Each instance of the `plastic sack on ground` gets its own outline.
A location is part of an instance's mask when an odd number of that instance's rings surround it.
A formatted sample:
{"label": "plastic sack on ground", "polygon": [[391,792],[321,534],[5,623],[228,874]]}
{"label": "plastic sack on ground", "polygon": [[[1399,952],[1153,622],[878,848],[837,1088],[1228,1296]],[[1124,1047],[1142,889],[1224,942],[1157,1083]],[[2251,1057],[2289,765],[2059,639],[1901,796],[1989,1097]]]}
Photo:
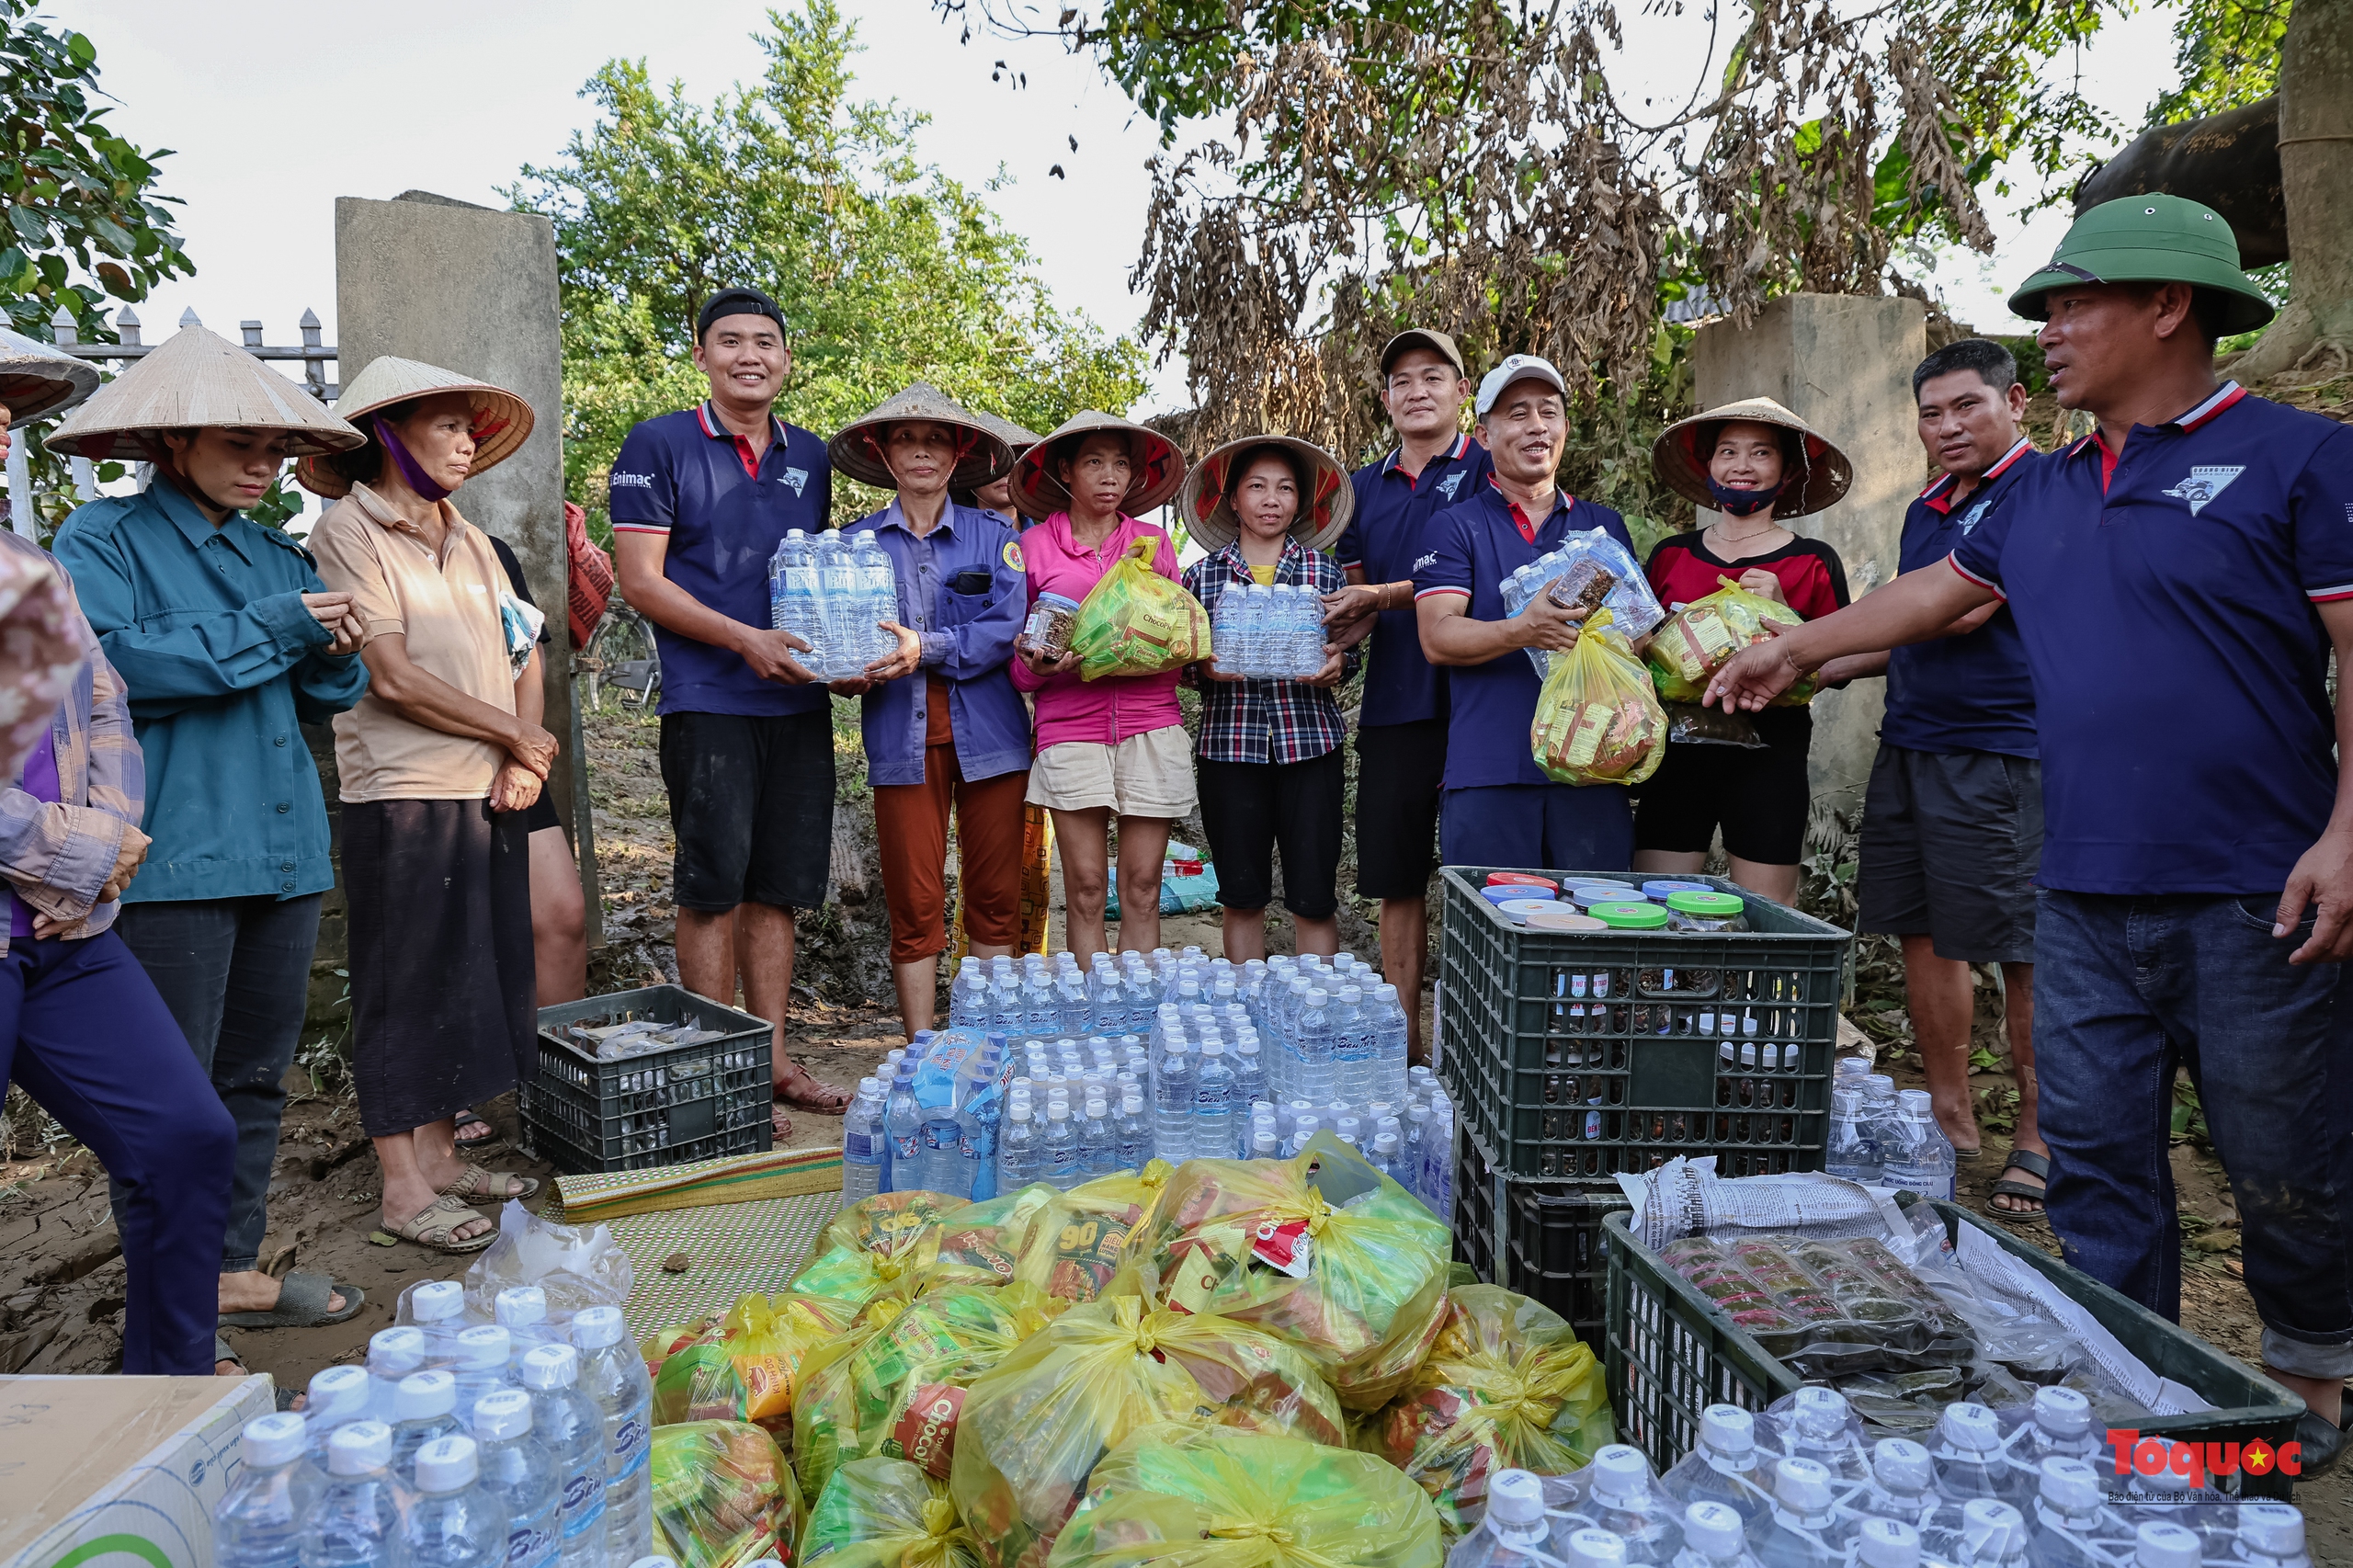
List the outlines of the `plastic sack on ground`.
{"label": "plastic sack on ground", "polygon": [[1650,677],[1604,609],[1589,619],[1573,649],[1555,655],[1540,692],[1529,733],[1533,757],[1549,778],[1569,784],[1639,784],[1654,774],[1665,756],[1665,717]]}
{"label": "plastic sack on ground", "polygon": [[1438,1339],[1404,1392],[1364,1426],[1358,1445],[1394,1464],[1428,1493],[1449,1531],[1462,1533],[1482,1517],[1489,1480],[1499,1470],[1520,1467],[1543,1476],[1563,1474],[1586,1465],[1597,1449],[1617,1440],[1602,1368],[1568,1323],[1540,1303],[1492,1285],[1473,1285],[1452,1291]]}
{"label": "plastic sack on ground", "polygon": [[706,1421],[655,1426],[652,1436],[651,1462],[654,1552],[670,1557],[681,1568],[739,1568],[767,1556],[790,1561],[795,1542],[800,1498],[790,1470],[773,1439],[755,1425],[728,1421]]}
{"label": "plastic sack on ground", "polygon": [[1345,1417],[1332,1390],[1309,1358],[1269,1334],[1213,1313],[1191,1313],[1128,1295],[1074,1306],[1042,1332],[1025,1341],[972,1386],[958,1424],[949,1492],[991,1568],[1037,1568],[1086,1488],[1088,1477],[1106,1450],[1142,1426],[1169,1421],[1213,1425],[1345,1445]]}
{"label": "plastic sack on ground", "polygon": [[1185,1311],[1214,1312],[1275,1334],[1322,1365],[1347,1408],[1362,1411],[1383,1405],[1401,1390],[1440,1327],[1452,1234],[1426,1207],[1327,1131],[1290,1161],[1190,1160],[1174,1176],[1144,1237],[1131,1244],[1116,1292],[1131,1284]]}
{"label": "plastic sack on ground", "polygon": [[1055,1568],[1131,1568],[1155,1562],[1198,1568],[1439,1568],[1445,1554],[1439,1521],[1427,1498],[1403,1473],[1374,1458],[1296,1439],[1159,1425],[1139,1431],[1111,1451],[1095,1469],[1086,1502],[1056,1541],[1048,1561]]}
{"label": "plastic sack on ground", "polygon": [[[1702,701],[1710,678],[1738,652],[1774,634],[1768,627],[1802,625],[1802,617],[1789,607],[1740,587],[1732,577],[1719,576],[1720,589],[1686,605],[1661,622],[1645,653],[1659,697],[1669,703]],[[1809,676],[1775,699],[1777,705],[1802,705],[1810,701],[1815,685]]]}
{"label": "plastic sack on ground", "polygon": [[830,1568],[982,1568],[972,1537],[949,1499],[946,1484],[907,1460],[887,1458],[853,1460],[835,1471],[811,1510],[802,1540],[801,1564],[830,1559]]}
{"label": "plastic sack on ground", "polygon": [[1158,574],[1151,565],[1162,541],[1157,534],[1137,538],[1090,590],[1077,611],[1069,647],[1079,658],[1082,681],[1156,674],[1209,657],[1211,649],[1210,619],[1199,601],[1180,585]]}
{"label": "plastic sack on ground", "polygon": [[847,1302],[787,1291],[772,1296],[757,1292],[744,1294],[724,1319],[688,1344],[673,1346],[654,1372],[653,1415],[657,1424],[706,1420],[748,1421],[789,1439],[797,1375],[807,1352],[847,1331],[857,1312]]}
{"label": "plastic sack on ground", "polygon": [[1122,1172],[1097,1178],[1063,1193],[1046,1188],[1050,1200],[1039,1218],[1031,1239],[1020,1260],[1019,1278],[1060,1300],[1074,1302],[1093,1301],[1099,1297],[1122,1263],[1133,1236],[1149,1233],[1152,1218],[1175,1173],[1167,1162],[1149,1160],[1141,1173]]}

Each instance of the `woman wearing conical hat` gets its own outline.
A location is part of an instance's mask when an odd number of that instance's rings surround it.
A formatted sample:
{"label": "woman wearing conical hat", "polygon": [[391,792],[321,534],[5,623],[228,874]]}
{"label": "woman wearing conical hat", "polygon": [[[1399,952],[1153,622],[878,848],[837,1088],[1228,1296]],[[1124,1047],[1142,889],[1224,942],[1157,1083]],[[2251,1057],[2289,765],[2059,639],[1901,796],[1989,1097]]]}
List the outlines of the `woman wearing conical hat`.
{"label": "woman wearing conical hat", "polygon": [[897,492],[890,506],[843,531],[873,536],[892,562],[898,595],[897,649],[857,681],[835,684],[836,694],[859,696],[892,937],[891,961],[907,1037],[933,1026],[938,955],[947,948],[945,866],[951,806],[956,822],[960,890],[970,952],[980,958],[1011,954],[1019,935],[1024,802],[1031,757],[1029,719],[1006,671],[1028,606],[1022,556],[1012,527],[986,511],[955,503],[950,492],[986,484],[1011,470],[1013,456],[1004,440],[936,388],[917,382],[834,436],[828,450],[835,471]]}
{"label": "woman wearing conical hat", "polygon": [[303,1024],[323,894],[335,881],[322,787],[299,727],[350,708],[368,684],[348,595],[326,590],[301,543],[244,516],[273,491],[288,457],[358,446],[359,433],[243,350],[199,327],[187,327],[101,389],[46,439],[51,449],[97,460],[153,462],[153,479],[142,493],[85,504],[64,522],[54,543],[108,661],[124,681],[146,774],[142,829],[153,841],[138,878],[124,890],[118,932],[146,970],[235,1123],[236,1151],[217,1297],[222,1323],[231,1326],[302,1325],[344,1321],[360,1310],[360,1293],[306,1271],[276,1279],[257,1267],[287,1073]]}
{"label": "woman wearing conical hat", "polygon": [[[1842,563],[1828,543],[1794,533],[1780,521],[1821,512],[1843,497],[1852,479],[1847,455],[1774,400],[1756,397],[1676,421],[1654,442],[1654,465],[1663,483],[1700,507],[1704,527],[1661,540],[1646,567],[1654,592],[1669,610],[1718,590],[1725,577],[1811,619],[1847,605],[1849,596]],[[1733,881],[1786,905],[1795,901],[1811,798],[1808,771],[1812,715],[1802,707],[1775,708],[1754,715],[1761,749],[1707,744],[1673,743],[1657,773],[1640,790],[1632,867],[1636,871],[1670,875],[1701,872],[1720,827]]]}
{"label": "woman wearing conical hat", "polygon": [[365,698],[335,722],[347,907],[354,1074],[362,1120],[382,1166],[381,1229],[436,1251],[468,1254],[489,1244],[495,1223],[478,1209],[532,1195],[539,1183],[472,1165],[455,1145],[457,1111],[512,1089],[537,1066],[528,810],[537,803],[558,747],[543,725],[538,613],[525,611],[489,536],[465,519],[450,499],[462,483],[518,450],[533,426],[532,410],[513,392],[436,367],[388,357],[372,361],[344,389],[339,406],[368,438],[353,451],[303,459],[296,472],[305,488],[336,500],[309,536],[324,580],[350,595],[371,683]]}

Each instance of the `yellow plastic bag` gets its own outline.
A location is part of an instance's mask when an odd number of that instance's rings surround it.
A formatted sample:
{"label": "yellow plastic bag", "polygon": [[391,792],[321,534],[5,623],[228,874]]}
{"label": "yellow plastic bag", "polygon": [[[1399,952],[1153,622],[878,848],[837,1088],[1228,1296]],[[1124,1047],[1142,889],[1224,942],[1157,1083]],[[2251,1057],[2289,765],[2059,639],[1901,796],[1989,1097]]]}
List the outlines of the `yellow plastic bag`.
{"label": "yellow plastic bag", "polygon": [[1046,1210],[1060,1194],[1049,1185],[1037,1183],[1006,1194],[950,1210],[939,1219],[939,1243],[926,1282],[980,1285],[1010,1283],[1018,1277],[1021,1260],[1037,1241]]}
{"label": "yellow plastic bag", "polygon": [[1344,1417],[1337,1400],[1312,1361],[1271,1335],[1213,1313],[1190,1314],[1131,1295],[1073,1306],[1044,1331],[1025,1341],[972,1386],[959,1421],[950,1479],[950,1494],[991,1568],[1038,1568],[1107,1449],[1141,1426],[1168,1420],[1263,1431],[1337,1446],[1345,1443]]}
{"label": "yellow plastic bag", "polygon": [[724,1319],[699,1338],[667,1355],[654,1376],[653,1415],[656,1424],[705,1420],[748,1421],[789,1440],[796,1375],[807,1351],[848,1329],[857,1309],[843,1301],[787,1291],[772,1296],[757,1292],[744,1294]]}
{"label": "yellow plastic bag", "polygon": [[[1738,652],[1773,635],[1767,626],[1802,626],[1804,619],[1790,608],[1742,588],[1733,578],[1719,575],[1720,589],[1686,605],[1661,622],[1645,652],[1659,698],[1670,702],[1702,701],[1710,678]],[[1801,705],[1809,701],[1815,687],[1810,676],[1776,699],[1777,705]]]}
{"label": "yellow plastic bag", "polygon": [[1529,736],[1533,757],[1549,778],[1572,785],[1643,783],[1655,772],[1665,756],[1665,716],[1651,679],[1604,609],[1587,620],[1574,648],[1554,656],[1537,701]]}
{"label": "yellow plastic bag", "polygon": [[886,1457],[851,1460],[835,1472],[811,1510],[803,1538],[801,1564],[829,1560],[828,1568],[982,1568],[971,1533],[958,1517],[944,1483],[909,1461]]}
{"label": "yellow plastic bag", "polygon": [[1069,648],[1081,658],[1081,680],[1158,674],[1210,656],[1211,629],[1207,612],[1188,591],[1152,569],[1162,538],[1155,534],[1137,538],[1090,590],[1076,613]]}
{"label": "yellow plastic bag", "polygon": [[1446,1552],[1438,1520],[1427,1497],[1398,1471],[1372,1457],[1290,1438],[1162,1426],[1140,1430],[1110,1452],[1095,1469],[1086,1503],[1059,1537],[1048,1561],[1052,1568],[1134,1568],[1154,1562],[1191,1568],[1439,1568]]}
{"label": "yellow plastic bag", "polygon": [[[945,1279],[936,1277],[943,1217],[958,1210],[971,1208],[970,1201],[920,1190],[879,1194],[841,1211],[828,1226],[808,1260],[788,1284],[790,1290],[846,1302],[855,1309],[888,1292],[911,1301],[920,1289]],[[989,1282],[989,1271],[958,1269],[946,1278],[963,1282]]]}
{"label": "yellow plastic bag", "polygon": [[1327,1131],[1290,1161],[1189,1161],[1172,1180],[1146,1236],[1131,1244],[1127,1263],[1110,1289],[1162,1291],[1180,1310],[1218,1313],[1279,1335],[1323,1366],[1346,1407],[1370,1411],[1396,1394],[1439,1330],[1452,1243],[1451,1233],[1427,1208]]}
{"label": "yellow plastic bag", "polygon": [[1480,1519],[1492,1476],[1502,1469],[1521,1468],[1544,1475],[1563,1474],[1589,1463],[1594,1451],[1617,1440],[1602,1367],[1567,1322],[1540,1303],[1498,1287],[1481,1284],[1454,1290],[1439,1336],[1405,1392],[1361,1428],[1358,1445],[1400,1468],[1429,1494],[1449,1531],[1463,1533]]}
{"label": "yellow plastic bag", "polygon": [[738,1568],[767,1556],[791,1561],[799,1518],[800,1495],[790,1470],[773,1439],[757,1426],[733,1421],[706,1421],[655,1426],[652,1435],[651,1458],[654,1551],[686,1568]]}
{"label": "yellow plastic bag", "polygon": [[1076,1302],[1097,1300],[1119,1269],[1133,1235],[1149,1230],[1151,1219],[1175,1172],[1165,1161],[1149,1160],[1141,1173],[1122,1172],[1099,1177],[1063,1193],[1046,1188],[1051,1199],[1040,1216],[1019,1266],[1019,1278],[1063,1301]]}

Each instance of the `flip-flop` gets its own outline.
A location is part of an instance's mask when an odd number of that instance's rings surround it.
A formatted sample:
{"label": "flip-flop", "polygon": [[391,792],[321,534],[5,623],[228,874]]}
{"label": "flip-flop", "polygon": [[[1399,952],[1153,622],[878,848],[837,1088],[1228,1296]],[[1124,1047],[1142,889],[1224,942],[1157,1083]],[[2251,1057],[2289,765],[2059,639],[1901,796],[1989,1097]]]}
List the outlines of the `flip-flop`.
{"label": "flip-flop", "polygon": [[[461,1109],[455,1114],[454,1120],[460,1131],[454,1139],[455,1149],[461,1155],[473,1155],[490,1152],[504,1146],[505,1140],[495,1125],[487,1119],[468,1109]],[[471,1137],[461,1131],[470,1125],[483,1128],[481,1132]]]}
{"label": "flip-flop", "polygon": [[[292,1412],[305,1391],[277,1384],[273,1379],[275,1409],[279,1413]],[[251,1375],[250,1370],[238,1354],[221,1337],[216,1335],[213,1358],[214,1363],[228,1361],[235,1365],[243,1374]]]}
{"label": "flip-flop", "polygon": [[[478,1165],[468,1163],[453,1181],[438,1189],[439,1195],[471,1202],[501,1203],[511,1200],[527,1200],[540,1190],[541,1184],[538,1179],[515,1174],[492,1172]],[[522,1184],[519,1191],[504,1191],[505,1183],[511,1182]]]}
{"label": "flip-flop", "polygon": [[[284,1277],[277,1306],[267,1311],[222,1313],[218,1323],[228,1327],[258,1329],[324,1326],[344,1323],[356,1316],[367,1301],[365,1293],[357,1287],[338,1284],[324,1275],[295,1270]],[[345,1298],[343,1309],[330,1312],[329,1302],[337,1292]]]}
{"label": "flip-flop", "polygon": [[[2043,1187],[2029,1187],[2020,1182],[1999,1178],[1992,1184],[1982,1212],[2012,1226],[2046,1221],[2047,1183],[2050,1168],[2049,1157],[2022,1149],[2010,1150],[2000,1176],[2004,1176],[2014,1167],[2043,1179]],[[2041,1206],[2032,1210],[2006,1209],[1991,1201],[1995,1195],[2029,1199]]]}
{"label": "flip-flop", "polygon": [[489,1218],[473,1210],[460,1199],[444,1193],[403,1224],[381,1226],[384,1233],[454,1256],[486,1249],[499,1233],[494,1224],[470,1239],[453,1239],[455,1231],[471,1221],[489,1221]]}

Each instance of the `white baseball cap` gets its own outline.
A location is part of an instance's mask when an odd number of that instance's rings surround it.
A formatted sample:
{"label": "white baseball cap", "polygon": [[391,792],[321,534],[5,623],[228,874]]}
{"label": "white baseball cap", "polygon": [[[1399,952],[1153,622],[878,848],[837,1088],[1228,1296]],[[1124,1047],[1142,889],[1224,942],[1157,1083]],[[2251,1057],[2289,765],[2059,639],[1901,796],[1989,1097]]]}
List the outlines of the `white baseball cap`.
{"label": "white baseball cap", "polygon": [[1550,361],[1533,355],[1515,354],[1508,357],[1484,376],[1479,384],[1473,412],[1483,420],[1510,386],[1520,381],[1531,379],[1544,381],[1566,397],[1565,384],[1559,371]]}

